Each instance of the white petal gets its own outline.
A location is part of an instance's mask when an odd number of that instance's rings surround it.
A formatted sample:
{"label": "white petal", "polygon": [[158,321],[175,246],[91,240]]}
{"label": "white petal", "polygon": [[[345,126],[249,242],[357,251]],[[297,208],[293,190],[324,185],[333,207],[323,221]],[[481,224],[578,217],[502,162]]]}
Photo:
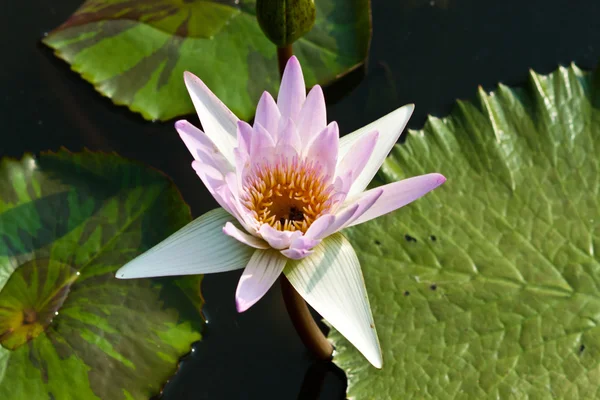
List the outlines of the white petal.
{"label": "white petal", "polygon": [[349,196],[362,192],[366,188],[397,141],[400,135],[404,129],[414,109],[414,104],[409,104],[398,109],[356,131],[341,138],[338,159],[342,159],[351,148],[353,144],[363,136],[375,131],[379,132],[379,137],[371,156],[365,167],[354,181],[349,192]]}
{"label": "white petal", "polygon": [[231,165],[235,165],[233,150],[237,142],[237,131],[236,126],[238,119],[199,78],[189,72],[184,72],[184,80],[187,88],[195,108],[198,114],[204,131]]}
{"label": "white petal", "polygon": [[314,250],[313,254],[299,261],[289,261],[284,272],[290,282],[298,292],[311,306],[354,345],[376,369],[382,367],[382,356],[363,278],[358,259],[350,243],[339,233],[327,238],[318,246]]}
{"label": "white petal", "polygon": [[233,217],[222,208],[218,208],[203,215],[185,226],[149,250],[128,263],[117,271],[116,277],[123,279],[165,276],[200,274],[222,272],[243,268],[249,261],[254,249],[245,245],[226,235],[221,231],[226,223],[236,221]]}
{"label": "white petal", "polygon": [[236,292],[236,307],[238,312],[244,312],[262,298],[277,279],[283,270],[288,259],[275,250],[270,249],[268,250],[256,250],[249,261],[239,281]]}

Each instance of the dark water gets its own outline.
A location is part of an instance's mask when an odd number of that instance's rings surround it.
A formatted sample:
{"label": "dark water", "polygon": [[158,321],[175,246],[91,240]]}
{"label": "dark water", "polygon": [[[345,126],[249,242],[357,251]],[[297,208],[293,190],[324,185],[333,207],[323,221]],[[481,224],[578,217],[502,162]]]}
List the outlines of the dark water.
{"label": "dark water", "polygon": [[[339,121],[342,132],[347,133],[406,103],[415,103],[417,108],[409,127],[421,128],[427,114],[446,115],[457,98],[473,98],[478,85],[490,90],[499,81],[511,85],[525,82],[530,68],[545,73],[574,61],[585,70],[594,67],[600,56],[600,3],[596,0],[561,1],[399,0],[373,0],[374,33],[367,75],[354,90],[329,107],[329,119]],[[170,123],[152,124],[103,98],[38,42],[43,34],[63,22],[80,4],[79,0],[48,1],[44,0],[3,0],[0,9],[1,26],[0,99],[2,120],[0,156],[21,157],[23,153],[58,149],[61,145],[75,151],[85,148],[117,152],[126,157],[140,160],[165,172],[173,179],[196,216],[217,206],[186,161],[190,157]],[[315,364],[297,337],[286,314],[278,284],[250,312],[236,314],[233,299],[239,271],[205,277],[203,292],[206,299],[205,312],[209,320],[203,341],[196,345],[196,351],[183,362],[180,371],[165,388],[164,399],[343,399],[345,391],[345,376],[332,364]],[[339,98],[343,91],[339,87],[325,95]]]}

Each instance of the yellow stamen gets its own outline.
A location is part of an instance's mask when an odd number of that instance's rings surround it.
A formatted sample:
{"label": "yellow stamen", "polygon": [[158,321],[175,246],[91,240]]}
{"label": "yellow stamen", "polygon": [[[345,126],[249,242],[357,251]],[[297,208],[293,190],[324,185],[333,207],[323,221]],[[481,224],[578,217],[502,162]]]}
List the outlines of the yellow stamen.
{"label": "yellow stamen", "polygon": [[333,188],[317,167],[311,163],[294,160],[290,162],[279,162],[274,165],[255,165],[250,173],[244,180],[241,202],[247,208],[260,224],[266,223],[278,230],[285,231],[300,231],[305,232],[312,223],[321,215],[329,211],[332,206],[332,196]]}

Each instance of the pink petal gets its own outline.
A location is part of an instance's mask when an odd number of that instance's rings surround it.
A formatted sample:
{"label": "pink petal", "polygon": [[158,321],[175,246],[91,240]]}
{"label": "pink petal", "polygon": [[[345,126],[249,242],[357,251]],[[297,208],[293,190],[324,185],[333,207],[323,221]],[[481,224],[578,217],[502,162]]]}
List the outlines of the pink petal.
{"label": "pink petal", "polygon": [[379,187],[367,192],[364,192],[355,199],[354,202],[347,204],[348,212],[356,207],[355,211],[350,219],[344,220],[346,214],[343,209],[336,217],[339,216],[340,220],[339,224],[331,228],[327,233],[328,236],[351,225],[356,219],[361,217],[366,211],[368,211],[383,194],[383,190]]}
{"label": "pink petal", "polygon": [[279,109],[270,93],[264,91],[258,104],[254,123],[263,126],[271,135],[275,141],[278,130],[281,116]]}
{"label": "pink petal", "polygon": [[[336,176],[343,177],[344,181],[344,186],[350,185],[350,187],[357,177],[360,175],[371,156],[378,139],[378,132],[374,131],[361,137],[353,143],[351,147],[338,164],[336,168]],[[347,186],[346,190],[350,190]]]}
{"label": "pink petal", "polygon": [[318,240],[323,239],[345,228],[362,215],[371,207],[382,194],[383,191],[377,188],[372,191],[366,192],[360,196],[352,203],[348,204],[331,218],[326,218],[329,216],[324,216],[317,219],[308,229],[305,236]]}
{"label": "pink petal", "polygon": [[200,79],[191,73],[186,71],[184,74],[184,80],[189,93],[205,133],[217,147],[226,159],[233,165],[233,149],[236,143],[236,124],[238,119],[212,92]]}
{"label": "pink petal", "polygon": [[235,173],[228,173],[225,177],[226,186],[229,194],[227,201],[228,206],[231,208],[231,212],[236,218],[247,232],[254,234],[258,232],[258,224],[248,209],[241,204],[239,191],[240,187],[238,183],[238,178]]}
{"label": "pink petal", "polygon": [[351,186],[352,182],[352,171],[347,171],[343,176],[339,175],[335,178],[333,183],[334,191],[337,196],[336,202],[339,204],[343,203],[346,198]]}
{"label": "pink petal", "polygon": [[[307,233],[292,240],[289,246],[289,248],[281,251],[282,254],[291,259],[297,260],[305,257],[313,253],[312,249],[321,243],[321,239],[316,239],[310,236],[308,230]],[[317,233],[313,229],[313,234]],[[333,218],[333,214],[329,216]],[[310,227],[314,226],[314,222],[312,226]]]}
{"label": "pink petal", "polygon": [[223,232],[228,235],[242,243],[254,248],[261,249],[266,249],[270,247],[265,241],[244,232],[239,229],[234,225],[228,221],[223,229]]}
{"label": "pink petal", "polygon": [[308,238],[320,238],[321,233],[327,230],[329,226],[333,224],[336,218],[334,214],[328,214],[321,216],[314,221],[310,226],[306,232],[304,236]]}
{"label": "pink petal", "polygon": [[332,122],[320,133],[317,135],[309,145],[306,157],[309,160],[319,164],[323,169],[324,174],[332,178],[335,173],[335,168],[337,161],[339,137],[339,130],[336,122]]}
{"label": "pink petal", "polygon": [[289,248],[291,249],[282,250],[281,253],[282,254],[289,259],[298,260],[310,255],[315,251],[303,249]]}
{"label": "pink petal", "polygon": [[283,126],[278,138],[277,146],[278,148],[288,146],[294,149],[295,154],[301,152],[301,140],[299,135],[295,124],[293,120],[288,118]]}
{"label": "pink petal", "polygon": [[357,225],[395,210],[415,200],[444,183],[446,179],[443,175],[436,173],[432,173],[407,179],[382,186],[368,191],[364,193],[365,195],[376,190],[382,190],[382,194],[377,200],[363,215],[351,222],[348,226]]}
{"label": "pink petal", "polygon": [[301,67],[298,60],[294,55],[288,61],[282,79],[279,93],[277,103],[282,117],[289,118],[295,120],[298,116],[306,98],[306,89]]}
{"label": "pink petal", "polygon": [[198,161],[192,161],[192,167],[195,171],[218,204],[229,213],[239,220],[242,218],[240,214],[236,209],[231,192],[224,176],[217,170],[211,166]]}
{"label": "pink petal", "polygon": [[210,193],[214,195],[219,187],[226,184],[224,176],[221,172],[209,164],[204,163],[200,161],[194,160],[191,165],[201,179]]}
{"label": "pink petal", "polygon": [[275,143],[272,137],[266,129],[259,124],[255,122],[253,133],[250,155],[252,161],[257,162],[268,156],[272,156],[274,152]]}
{"label": "pink petal", "polygon": [[238,121],[237,125],[238,147],[239,150],[248,154],[250,153],[251,146],[253,133],[253,128],[249,124],[244,121]]}
{"label": "pink petal", "polygon": [[322,131],[327,126],[326,111],[326,106],[323,92],[320,86],[316,84],[309,93],[299,115],[297,123],[297,128],[302,141],[303,146],[306,147],[316,135]]}
{"label": "pink petal", "polygon": [[341,138],[339,145],[339,150],[340,158],[343,159],[347,152],[352,148],[354,143],[362,138],[362,136],[367,135],[374,131],[379,132],[379,138],[368,162],[359,175],[355,177],[348,195],[354,195],[362,192],[366,188],[397,141],[408,121],[414,109],[414,105],[410,104],[398,109],[362,128]]}
{"label": "pink petal", "polygon": [[313,253],[312,249],[321,243],[321,241],[312,239],[305,236],[302,236],[297,238],[292,241],[289,248],[281,251],[282,254],[288,258],[292,259],[297,260],[301,259]]}
{"label": "pink petal", "polygon": [[224,174],[232,170],[232,164],[223,156],[215,145],[206,134],[185,120],[180,120],[175,123],[175,127],[184,143],[194,158],[196,160],[211,166]]}
{"label": "pink petal", "polygon": [[352,218],[359,206],[357,203],[336,215],[326,215],[319,218],[310,226],[306,233],[307,237],[313,238],[318,240],[322,239],[339,230],[346,222]]}
{"label": "pink petal", "polygon": [[238,312],[244,312],[262,298],[277,279],[283,270],[288,259],[274,250],[268,250],[256,250],[253,254],[244,270],[237,287],[236,294],[236,307]]}
{"label": "pink petal", "polygon": [[301,236],[302,236],[302,232],[298,231],[290,232],[292,231],[279,231],[267,224],[263,224],[259,229],[258,233],[263,239],[267,241],[270,246],[275,249],[280,250],[288,248],[293,240]]}

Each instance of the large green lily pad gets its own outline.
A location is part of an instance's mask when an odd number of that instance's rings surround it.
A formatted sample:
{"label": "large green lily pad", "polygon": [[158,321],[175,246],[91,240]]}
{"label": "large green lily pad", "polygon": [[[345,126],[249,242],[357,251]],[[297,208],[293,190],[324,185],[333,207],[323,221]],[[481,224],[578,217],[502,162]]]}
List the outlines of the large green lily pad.
{"label": "large green lily pad", "polygon": [[[165,120],[193,112],[193,107],[184,86],[183,72],[189,70],[199,76],[233,112],[243,119],[249,119],[253,116],[257,101],[264,90],[275,93],[279,86],[276,48],[262,33],[255,16],[255,0],[88,0],[64,23],[43,39],[44,43],[53,48],[57,56],[64,59],[102,94],[152,120]],[[367,56],[371,33],[370,8],[369,0],[320,0],[316,3],[317,19],[312,30],[294,44],[294,51],[302,63],[307,85],[325,84],[363,63]]]}
{"label": "large green lily pad", "polygon": [[171,279],[122,281],[114,277],[115,271],[129,260],[190,220],[189,210],[170,181],[159,172],[113,155],[86,152],[75,155],[63,150],[34,158],[28,155],[19,161],[4,159],[0,167],[0,398],[14,400],[49,399],[146,399],[158,393],[163,385],[176,370],[180,357],[190,351],[191,343],[200,339],[201,326],[199,277],[189,277],[185,282]]}
{"label": "large green lily pad", "polygon": [[600,71],[590,75],[571,65],[544,77],[532,72],[526,87],[513,89],[501,85],[489,95],[480,89],[476,102],[461,102],[447,119],[430,118],[422,131],[411,131],[405,144],[396,147],[381,171],[382,183],[437,170],[448,177],[446,184],[411,205],[385,217],[346,231],[358,250],[384,355],[383,370],[375,370],[337,333],[331,334],[338,351],[334,360],[348,375],[350,399],[591,399],[600,396],[600,192]]}

